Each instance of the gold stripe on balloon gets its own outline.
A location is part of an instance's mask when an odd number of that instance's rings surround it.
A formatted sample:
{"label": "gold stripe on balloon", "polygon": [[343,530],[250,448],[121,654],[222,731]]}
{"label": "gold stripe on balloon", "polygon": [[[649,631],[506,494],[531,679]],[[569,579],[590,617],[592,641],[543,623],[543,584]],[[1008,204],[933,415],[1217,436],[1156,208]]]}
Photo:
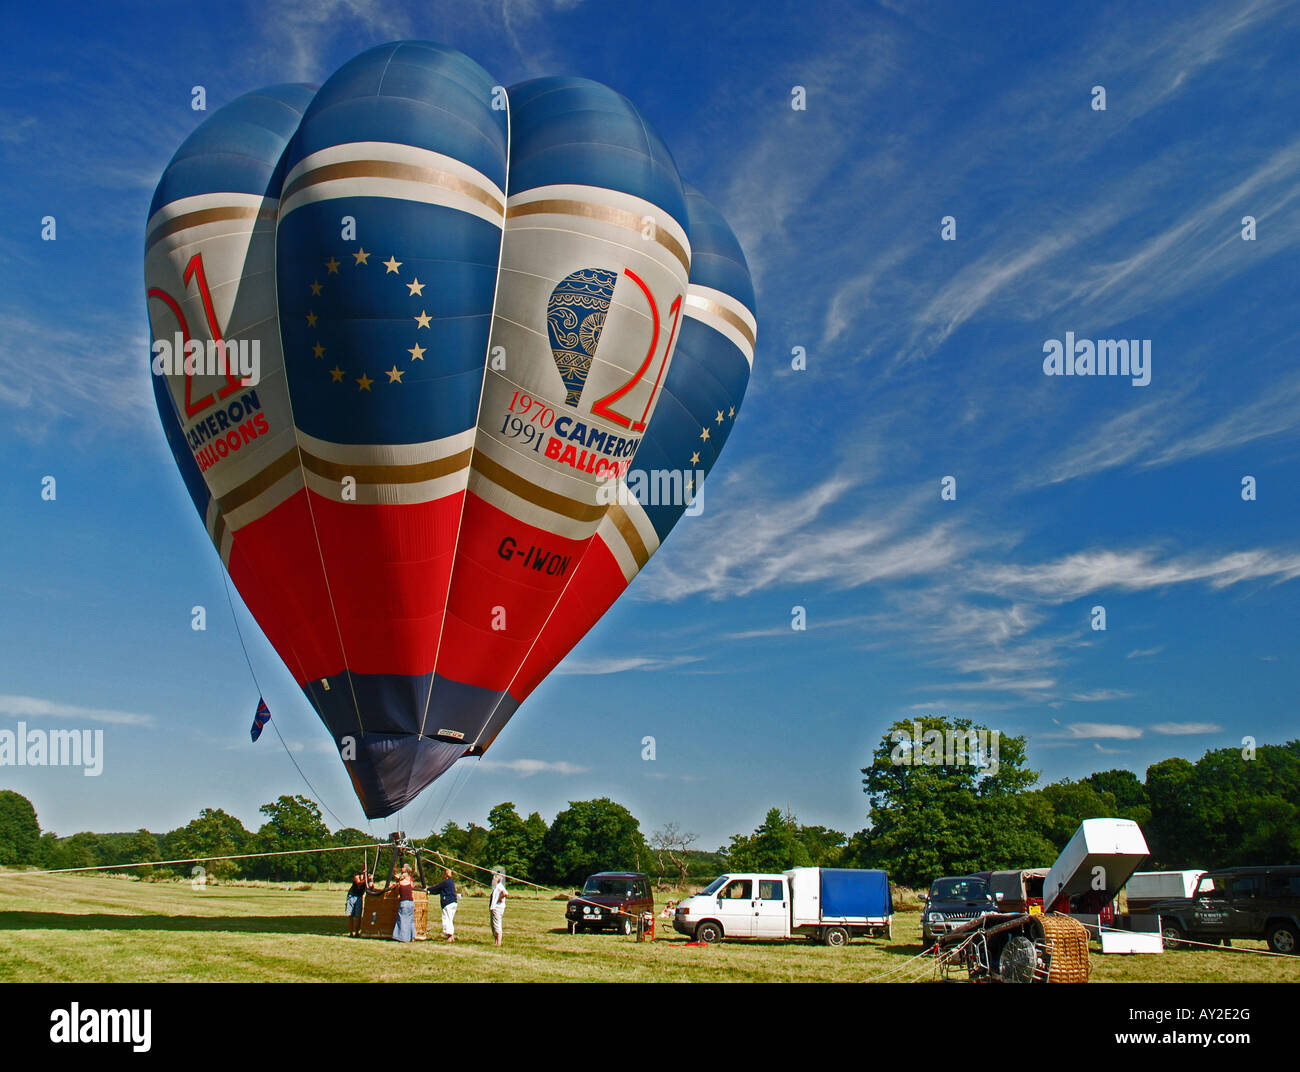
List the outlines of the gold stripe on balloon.
{"label": "gold stripe on balloon", "polygon": [[482,452],[475,450],[473,466],[475,473],[525,501],[559,515],[582,522],[597,521],[605,515],[607,507],[600,505],[591,505],[577,501],[537,485],[512,472]]}
{"label": "gold stripe on balloon", "polygon": [[736,329],[747,342],[752,349],[755,345],[755,334],[748,324],[733,312],[717,302],[688,293],[686,300],[686,304],[718,317]]}
{"label": "gold stripe on balloon", "polygon": [[[578,216],[621,227],[642,233],[643,219],[635,213],[610,206],[565,199],[544,199],[511,206],[507,212],[507,219],[536,214],[553,214]],[[679,261],[689,274],[690,262],[689,254],[683,247],[665,228],[656,226],[653,240],[662,246]]]}
{"label": "gold stripe on balloon", "polygon": [[638,570],[643,569],[651,554],[632,520],[622,506],[615,504],[609,507],[608,516],[625,540],[636,564]]}
{"label": "gold stripe on balloon", "polygon": [[251,219],[275,220],[278,211],[278,207],[262,208],[254,206],[224,206],[216,208],[205,209],[183,214],[160,224],[146,237],[146,252],[160,240],[182,230],[224,220]]}
{"label": "gold stripe on balloon", "polygon": [[331,461],[302,450],[302,461],[305,468],[322,477],[338,481],[350,476],[359,484],[374,485],[386,485],[420,483],[451,475],[468,467],[471,461],[472,447],[453,455],[420,463],[388,465],[361,465]]}
{"label": "gold stripe on balloon", "polygon": [[218,508],[223,516],[247,504],[296,469],[298,465],[298,449],[294,447],[277,458],[248,480],[232,489],[218,500]]}
{"label": "gold stripe on balloon", "polygon": [[410,181],[430,185],[464,195],[486,206],[499,216],[504,214],[505,206],[493,195],[480,187],[453,174],[437,169],[404,163],[378,160],[360,160],[324,165],[307,172],[291,182],[281,193],[281,201],[285,202],[296,193],[308,187],[329,181],[352,178],[378,178]]}

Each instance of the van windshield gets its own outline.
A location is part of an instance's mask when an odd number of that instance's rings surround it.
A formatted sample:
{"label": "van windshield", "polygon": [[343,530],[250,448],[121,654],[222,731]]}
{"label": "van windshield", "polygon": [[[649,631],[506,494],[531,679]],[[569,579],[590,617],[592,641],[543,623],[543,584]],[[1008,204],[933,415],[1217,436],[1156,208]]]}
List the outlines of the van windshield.
{"label": "van windshield", "polygon": [[627,897],[635,896],[633,885],[629,880],[591,877],[587,881],[583,890],[583,894]]}
{"label": "van windshield", "polygon": [[702,892],[703,895],[709,895],[715,893],[719,890],[728,877],[724,875],[717,878],[710,883]]}

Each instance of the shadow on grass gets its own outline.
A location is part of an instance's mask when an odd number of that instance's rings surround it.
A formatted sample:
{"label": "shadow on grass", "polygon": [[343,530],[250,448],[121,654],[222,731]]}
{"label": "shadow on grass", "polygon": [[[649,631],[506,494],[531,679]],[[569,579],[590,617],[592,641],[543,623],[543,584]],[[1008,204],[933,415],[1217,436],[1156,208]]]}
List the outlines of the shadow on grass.
{"label": "shadow on grass", "polygon": [[179,931],[216,933],[299,934],[329,935],[342,937],[346,935],[346,919],[342,916],[216,916],[85,914],[47,912],[0,912],[0,930],[90,930]]}
{"label": "shadow on grass", "polygon": [[[897,944],[887,939],[869,939],[855,938],[848,943],[847,949],[870,948],[883,953],[904,958],[911,958],[922,952],[923,946],[918,942],[907,944]],[[720,945],[730,948],[745,947],[772,948],[805,945],[822,946],[821,941],[802,937],[787,939],[725,939]],[[693,939],[669,928],[666,934],[661,931],[652,942],[683,945],[691,944]],[[582,936],[596,936],[629,940],[616,932],[607,931],[599,933],[581,932]],[[547,932],[554,935],[566,935],[570,933],[566,928],[552,928]]]}

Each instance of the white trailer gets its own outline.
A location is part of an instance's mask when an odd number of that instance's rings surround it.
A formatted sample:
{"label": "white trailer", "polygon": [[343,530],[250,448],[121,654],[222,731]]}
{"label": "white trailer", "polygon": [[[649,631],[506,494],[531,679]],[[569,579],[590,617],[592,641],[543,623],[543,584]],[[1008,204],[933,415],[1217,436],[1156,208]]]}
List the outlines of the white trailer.
{"label": "white trailer", "polygon": [[1196,889],[1198,880],[1205,873],[1202,869],[1159,872],[1135,872],[1124,887],[1129,912],[1142,912],[1150,905],[1159,901],[1180,898],[1190,899]]}
{"label": "white trailer", "polygon": [[1084,821],[1056,860],[1044,881],[1043,894],[1045,911],[1055,909],[1075,913],[1101,913],[1113,900],[1150,852],[1138,824],[1132,820],[1112,818],[1093,818]]}

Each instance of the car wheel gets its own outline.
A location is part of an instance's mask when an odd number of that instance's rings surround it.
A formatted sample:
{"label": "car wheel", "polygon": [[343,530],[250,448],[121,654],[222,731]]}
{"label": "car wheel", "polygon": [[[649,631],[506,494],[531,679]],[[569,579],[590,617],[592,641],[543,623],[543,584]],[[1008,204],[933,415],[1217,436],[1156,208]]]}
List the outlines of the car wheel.
{"label": "car wheel", "polygon": [[1295,927],[1290,924],[1283,923],[1274,926],[1269,931],[1267,939],[1270,950],[1276,953],[1287,955],[1295,955],[1300,944],[1300,938]]}
{"label": "car wheel", "polygon": [[844,946],[849,940],[849,936],[848,932],[845,928],[836,926],[824,929],[822,941],[825,945],[838,948]]}
{"label": "car wheel", "polygon": [[1172,922],[1165,922],[1162,929],[1163,945],[1166,950],[1182,948],[1186,933],[1179,924]]}
{"label": "car wheel", "polygon": [[696,929],[695,934],[696,941],[708,944],[714,944],[721,941],[723,937],[723,932],[720,925],[711,921],[702,922]]}
{"label": "car wheel", "polygon": [[618,926],[618,930],[625,936],[630,936],[634,930],[634,925],[632,920],[628,915],[623,915]]}

